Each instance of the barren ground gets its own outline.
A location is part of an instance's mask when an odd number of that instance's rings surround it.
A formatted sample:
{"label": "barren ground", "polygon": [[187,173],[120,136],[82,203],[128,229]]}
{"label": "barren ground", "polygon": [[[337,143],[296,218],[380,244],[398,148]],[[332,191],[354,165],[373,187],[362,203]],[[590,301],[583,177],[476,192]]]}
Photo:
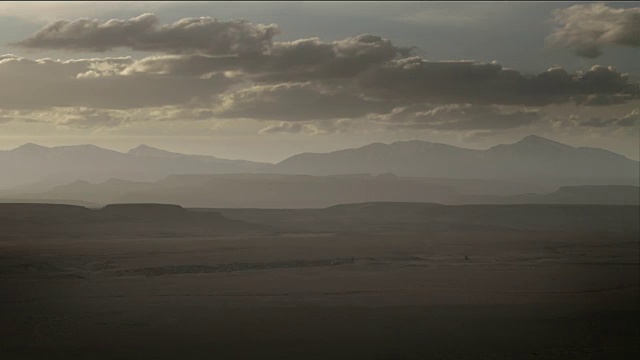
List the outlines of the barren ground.
{"label": "barren ground", "polygon": [[290,234],[141,238],[80,238],[11,239],[0,241],[1,351],[4,359],[212,359],[282,358],[293,359],[565,359],[628,359],[639,355],[638,302],[638,239],[631,235],[505,232],[459,232],[412,234]]}

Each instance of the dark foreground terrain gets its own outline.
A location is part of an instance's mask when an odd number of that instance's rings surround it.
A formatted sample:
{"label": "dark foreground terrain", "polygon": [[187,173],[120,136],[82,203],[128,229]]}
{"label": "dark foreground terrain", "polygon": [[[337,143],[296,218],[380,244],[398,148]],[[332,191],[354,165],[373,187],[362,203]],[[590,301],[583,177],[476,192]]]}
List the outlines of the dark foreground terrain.
{"label": "dark foreground terrain", "polygon": [[248,209],[188,210],[168,206],[113,206],[98,211],[74,206],[0,204],[0,354],[3,359],[631,359],[640,355],[638,206],[443,206],[431,204],[380,203],[347,205],[317,210],[254,210]]}

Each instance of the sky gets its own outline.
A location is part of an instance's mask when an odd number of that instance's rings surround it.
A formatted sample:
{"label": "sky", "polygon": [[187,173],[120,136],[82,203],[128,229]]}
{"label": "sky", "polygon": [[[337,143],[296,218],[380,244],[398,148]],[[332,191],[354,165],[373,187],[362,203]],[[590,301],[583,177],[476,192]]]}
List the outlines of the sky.
{"label": "sky", "polygon": [[275,162],[301,152],[324,152],[382,142],[416,139],[478,149],[515,142],[531,133],[574,146],[600,147],[638,160],[640,153],[640,9],[635,2],[133,2],[0,2],[0,149],[11,149],[28,142],[48,146],[90,144],[122,151],[144,144],[176,152],[213,155],[223,158]]}

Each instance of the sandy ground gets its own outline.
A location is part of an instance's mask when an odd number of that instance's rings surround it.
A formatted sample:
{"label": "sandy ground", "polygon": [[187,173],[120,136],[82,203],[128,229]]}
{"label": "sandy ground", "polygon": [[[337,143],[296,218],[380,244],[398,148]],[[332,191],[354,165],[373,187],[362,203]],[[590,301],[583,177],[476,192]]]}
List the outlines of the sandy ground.
{"label": "sandy ground", "polygon": [[456,359],[630,359],[640,355],[638,238],[628,235],[613,235],[507,232],[485,233],[451,232],[416,234],[285,234],[146,238],[76,239],[15,239],[0,241],[0,351],[2,359]]}

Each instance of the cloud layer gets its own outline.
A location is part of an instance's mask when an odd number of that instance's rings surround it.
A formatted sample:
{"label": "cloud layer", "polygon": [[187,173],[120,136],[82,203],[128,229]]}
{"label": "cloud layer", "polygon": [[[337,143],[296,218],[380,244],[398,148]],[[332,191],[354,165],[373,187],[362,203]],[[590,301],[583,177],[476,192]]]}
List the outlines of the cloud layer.
{"label": "cloud layer", "polygon": [[600,128],[612,126],[621,127],[640,127],[640,109],[635,109],[621,118],[613,118],[605,119],[596,117],[592,117],[586,120],[578,121],[578,125],[586,127]]}
{"label": "cloud layer", "polygon": [[587,58],[596,58],[603,54],[603,46],[612,45],[640,48],[640,7],[624,9],[613,9],[602,3],[597,4],[577,5],[562,9],[556,9],[553,13],[553,20],[560,26],[546,40],[549,46],[570,48],[579,56]]}
{"label": "cloud layer", "polygon": [[206,78],[156,76],[152,74],[148,75],[122,76],[118,72],[133,60],[129,58],[116,58],[84,59],[65,61],[43,59],[34,61],[15,56],[5,55],[0,58],[0,109],[40,109],[54,107],[81,107],[105,109],[130,109],[171,105],[183,105],[198,99],[205,99],[223,92],[230,88],[236,81],[219,74]]}
{"label": "cloud layer", "polygon": [[14,44],[20,47],[31,49],[59,49],[63,50],[105,52],[118,48],[126,48],[138,51],[149,51],[171,53],[202,53],[214,55],[261,52],[271,43],[273,36],[279,32],[277,25],[252,24],[244,20],[220,21],[212,17],[185,18],[170,24],[162,25],[154,14],[147,13],[128,20],[113,19],[108,21],[80,19],[74,21],[60,20],[44,27],[30,37]]}
{"label": "cloud layer", "polygon": [[501,130],[515,128],[531,124],[541,119],[541,114],[535,110],[508,110],[493,106],[476,106],[468,104],[454,104],[439,106],[426,106],[422,105],[398,108],[387,114],[370,116],[371,120],[380,122],[390,127],[443,130]]}
{"label": "cloud layer", "polygon": [[[598,65],[572,73],[558,66],[536,74],[527,74],[498,64],[473,61],[432,61],[412,54],[412,48],[398,45],[378,35],[363,34],[332,41],[311,38],[280,42],[274,39],[279,32],[278,25],[254,24],[244,20],[221,21],[210,17],[188,18],[164,25],[154,14],[145,14],[126,20],[59,20],[14,45],[34,50],[59,50],[105,52],[120,48],[157,53],[140,59],[128,57],[105,57],[64,61],[47,59],[33,60],[13,55],[0,56],[0,122],[25,120],[46,121],[46,113],[54,124],[80,128],[115,127],[135,121],[191,121],[217,119],[249,119],[279,123],[261,128],[261,134],[286,133],[322,134],[348,131],[355,120],[386,128],[423,129],[443,131],[501,131],[530,125],[544,120],[543,108],[550,105],[605,106],[624,104],[640,99],[640,86],[614,67]],[[633,36],[638,14],[635,9],[615,10],[598,4],[573,6],[555,13],[556,19],[565,25],[551,36],[551,43],[574,48],[600,47],[607,44],[638,46]],[[637,121],[620,118],[591,121],[604,126],[638,126]],[[610,32],[594,37],[597,31],[585,31],[584,26],[608,28]],[[584,24],[579,19],[592,19]]]}

